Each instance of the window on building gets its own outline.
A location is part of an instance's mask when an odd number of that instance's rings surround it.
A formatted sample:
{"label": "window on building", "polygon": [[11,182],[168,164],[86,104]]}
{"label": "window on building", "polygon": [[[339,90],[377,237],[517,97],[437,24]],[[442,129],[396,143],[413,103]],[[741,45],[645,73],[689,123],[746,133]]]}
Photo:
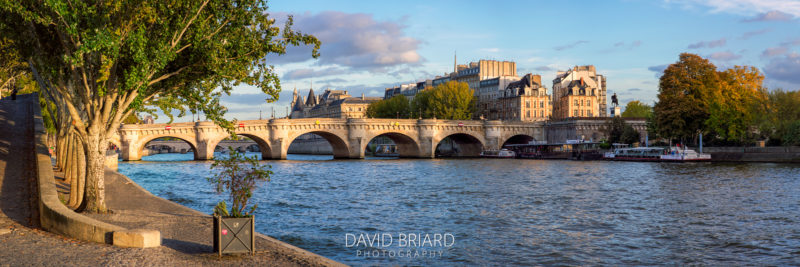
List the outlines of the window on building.
{"label": "window on building", "polygon": [[544,108],[544,101],[540,101],[540,108]]}
{"label": "window on building", "polygon": [[587,106],[591,106],[592,104],[591,105],[591,100],[587,100]]}
{"label": "window on building", "polygon": [[531,117],[531,113],[529,109],[526,114],[526,117],[530,118]]}
{"label": "window on building", "polygon": [[574,104],[575,106],[579,106],[579,101],[578,100],[574,100]]}
{"label": "window on building", "polygon": [[360,106],[358,109],[359,112],[363,110],[362,109]]}
{"label": "window on building", "polygon": [[587,115],[588,117],[592,117],[593,116],[591,110],[587,110]]}
{"label": "window on building", "polygon": [[578,110],[574,110],[573,112],[573,116],[576,117],[578,116]]}
{"label": "window on building", "polygon": [[526,101],[526,108],[530,108],[531,107],[530,102],[531,101]]}

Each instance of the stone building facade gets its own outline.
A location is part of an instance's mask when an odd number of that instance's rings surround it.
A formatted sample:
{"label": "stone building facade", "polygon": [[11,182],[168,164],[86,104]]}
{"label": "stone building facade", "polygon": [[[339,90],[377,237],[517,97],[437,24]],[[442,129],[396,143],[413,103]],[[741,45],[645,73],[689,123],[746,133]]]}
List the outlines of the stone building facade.
{"label": "stone building facade", "polygon": [[542,84],[540,75],[527,74],[518,81],[512,82],[506,86],[503,95],[491,101],[493,108],[490,109],[488,119],[492,119],[508,121],[520,121],[524,122],[543,121],[547,120],[551,114],[551,108],[550,97],[547,93],[547,89]]}
{"label": "stone building facade", "polygon": [[598,75],[593,65],[578,66],[566,71],[559,71],[556,77],[553,81],[553,120],[559,120],[576,117],[607,117],[606,82],[606,78],[602,75]]}
{"label": "stone building facade", "polygon": [[479,90],[481,81],[487,79],[506,76],[517,76],[516,67],[516,62],[508,61],[484,60],[480,60],[477,62],[471,62],[467,65],[457,65],[454,72],[450,76],[452,81],[463,82],[467,83],[470,88],[477,92]]}
{"label": "stone building facade", "polygon": [[522,77],[512,76],[505,76],[487,79],[480,81],[480,85],[476,95],[477,99],[477,113],[484,116],[485,118],[489,118],[491,113],[497,113],[496,104],[496,100],[502,97],[507,86],[513,82],[519,81]]}

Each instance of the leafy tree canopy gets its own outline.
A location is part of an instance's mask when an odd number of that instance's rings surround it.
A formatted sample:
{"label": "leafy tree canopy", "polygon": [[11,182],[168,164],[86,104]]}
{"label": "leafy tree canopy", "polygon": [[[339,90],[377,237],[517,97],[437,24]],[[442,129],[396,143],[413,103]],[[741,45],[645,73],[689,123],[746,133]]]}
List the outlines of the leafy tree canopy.
{"label": "leafy tree canopy", "polygon": [[627,103],[625,110],[621,115],[623,117],[631,117],[644,118],[649,117],[652,112],[652,107],[637,100]]}
{"label": "leafy tree canopy", "polygon": [[433,118],[455,120],[467,120],[471,119],[476,109],[474,93],[469,87],[467,83],[451,81],[446,83],[440,84],[435,87],[426,89],[418,93],[413,100],[411,104],[412,117]]}
{"label": "leafy tree canopy", "polygon": [[371,118],[401,118],[405,119],[409,118],[410,114],[410,102],[403,94],[397,95],[389,99],[377,101],[369,105],[367,109],[367,116]]}
{"label": "leafy tree canopy", "polygon": [[668,66],[661,77],[659,83],[658,101],[654,107],[655,116],[654,121],[657,125],[660,136],[671,138],[692,138],[697,133],[705,129],[705,121],[709,118],[707,100],[718,85],[720,80],[715,66],[706,59],[694,54],[682,53],[677,62]]}

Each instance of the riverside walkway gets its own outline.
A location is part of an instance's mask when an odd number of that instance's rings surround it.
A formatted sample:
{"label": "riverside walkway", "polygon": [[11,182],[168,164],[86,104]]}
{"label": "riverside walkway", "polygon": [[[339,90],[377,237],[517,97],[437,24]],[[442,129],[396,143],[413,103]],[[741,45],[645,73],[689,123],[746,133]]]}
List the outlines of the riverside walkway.
{"label": "riverside walkway", "polygon": [[61,266],[223,266],[263,265],[268,266],[336,266],[342,264],[262,235],[258,236],[256,256],[242,255],[228,255],[218,258],[211,250],[211,218],[207,215],[154,196],[122,175],[112,171],[106,172],[106,183],[108,206],[114,213],[103,215],[88,215],[105,222],[133,228],[144,227],[161,231],[162,246],[154,248],[123,248],[105,244],[81,241],[46,232],[38,228],[37,188],[35,183],[34,136],[30,123],[32,95],[20,95],[15,102],[8,99],[0,99],[0,266],[56,265]]}

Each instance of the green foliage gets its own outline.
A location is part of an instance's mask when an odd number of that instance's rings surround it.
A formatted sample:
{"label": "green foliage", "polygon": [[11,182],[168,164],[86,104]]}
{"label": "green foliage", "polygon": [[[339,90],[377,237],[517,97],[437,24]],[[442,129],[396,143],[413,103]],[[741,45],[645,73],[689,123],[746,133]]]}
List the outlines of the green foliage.
{"label": "green foliage", "polygon": [[742,143],[751,140],[753,136],[751,128],[755,123],[755,118],[761,103],[766,102],[766,94],[762,84],[764,77],[755,67],[748,67],[737,66],[719,73],[721,81],[718,89],[712,92],[708,100],[709,116],[705,123],[708,131],[721,140]]}
{"label": "green foliage", "polygon": [[609,149],[613,146],[605,140],[603,140],[598,146],[600,147],[598,148],[605,149]]}
{"label": "green foliage", "polygon": [[720,80],[715,66],[706,59],[691,53],[681,53],[679,61],[667,67],[660,79],[658,101],[654,107],[655,116],[653,121],[660,136],[671,138],[692,138],[700,131],[705,130],[705,121],[709,118],[708,106],[706,101],[719,84]]}
{"label": "green foliage", "polygon": [[640,133],[633,128],[630,124],[625,124],[621,137],[621,143],[632,144],[639,142],[641,137]]}
{"label": "green foliage", "polygon": [[[0,24],[22,58],[31,57],[35,65],[46,79],[64,94],[83,105],[109,103],[112,115],[133,111],[153,112],[155,106],[171,117],[172,110],[178,110],[182,116],[187,109],[201,111],[209,118],[228,128],[231,124],[223,118],[225,110],[219,103],[220,95],[229,94],[234,85],[245,84],[260,88],[267,95],[266,102],[276,101],[280,90],[279,78],[264,58],[270,54],[284,54],[287,46],[304,44],[313,46],[313,56],[317,56],[320,43],[315,37],[293,31],[291,16],[283,29],[278,27],[267,11],[266,1],[255,0],[231,2],[222,0],[192,1],[188,0],[166,1],[94,1],[90,2],[57,0],[43,2],[1,0]],[[104,124],[114,127],[124,116],[111,116]],[[93,121],[92,112],[86,121]]]}
{"label": "green foliage", "polygon": [[800,145],[800,120],[797,120],[790,124],[787,128],[786,134],[783,135],[783,144],[787,146],[793,146]]}
{"label": "green foliage", "polygon": [[366,112],[368,117],[373,118],[409,118],[410,114],[410,103],[407,98],[403,95],[397,95],[387,100],[381,100],[373,103],[369,105]]}
{"label": "green foliage", "polygon": [[623,117],[628,117],[645,118],[649,117],[652,112],[653,108],[649,105],[643,103],[637,100],[627,103],[625,110],[621,115]]}
{"label": "green foliage", "polygon": [[797,121],[800,121],[800,98],[800,92],[796,91],[785,91],[781,89],[777,89],[768,93],[763,104],[760,105],[755,115],[756,126],[761,134],[761,138],[769,138],[770,144],[775,145],[784,144],[784,138],[788,133],[791,125]]}
{"label": "green foliage", "polygon": [[131,113],[130,115],[125,118],[122,122],[122,123],[127,124],[137,124],[142,123],[142,121],[136,113]]}
{"label": "green foliage", "polygon": [[623,132],[625,128],[625,122],[623,118],[619,117],[614,117],[606,123],[605,129],[606,135],[608,138],[608,142],[614,144],[612,143],[617,143],[621,142]]}
{"label": "green foliage", "polygon": [[639,142],[641,136],[639,132],[634,129],[631,125],[626,123],[624,119],[620,117],[615,117],[606,122],[605,130],[608,138],[607,143],[622,143],[631,144]]}
{"label": "green foliage", "polygon": [[678,61],[667,68],[660,80],[658,100],[654,108],[654,116],[647,121],[650,132],[663,137],[695,140],[698,133],[705,133],[709,142],[741,144],[751,141],[757,137],[757,128],[761,128],[761,132],[769,132],[771,127],[762,121],[770,121],[768,117],[777,115],[770,114],[768,95],[762,85],[764,77],[755,67],[739,66],[719,72],[716,67],[706,59],[693,54],[683,53]]}
{"label": "green foliage", "polygon": [[229,146],[229,154],[227,158],[223,159],[216,159],[211,166],[212,170],[217,168],[221,169],[213,176],[206,179],[216,186],[216,193],[229,192],[229,200],[233,203],[229,211],[225,200],[218,203],[214,210],[214,214],[219,216],[248,217],[256,210],[257,205],[252,205],[249,210],[247,208],[249,199],[252,197],[252,191],[257,187],[257,183],[263,181],[269,181],[270,177],[273,173],[270,169],[271,165],[262,166],[255,157],[247,157],[243,154]]}
{"label": "green foliage", "polygon": [[473,90],[469,88],[467,83],[451,81],[443,84],[440,84],[433,88],[424,90],[418,93],[414,98],[411,104],[412,117],[433,118],[453,120],[467,120],[471,119],[476,109],[475,99]]}

